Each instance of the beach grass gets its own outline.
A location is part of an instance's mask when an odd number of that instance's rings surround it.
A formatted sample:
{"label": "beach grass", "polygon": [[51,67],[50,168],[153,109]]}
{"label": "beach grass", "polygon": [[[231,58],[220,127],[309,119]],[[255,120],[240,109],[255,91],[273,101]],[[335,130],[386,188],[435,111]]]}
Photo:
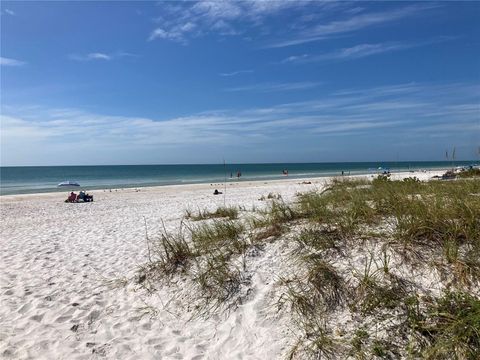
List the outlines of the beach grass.
{"label": "beach grass", "polygon": [[188,241],[183,227],[181,226],[178,232],[169,232],[163,227],[158,237],[152,240],[147,237],[147,241],[151,243],[150,259],[148,266],[147,274],[158,274],[170,276],[179,271],[184,272],[190,264],[191,260],[195,258],[195,251]]}
{"label": "beach grass", "polygon": [[476,297],[464,292],[448,292],[438,299],[429,299],[425,312],[420,312],[418,309],[411,312],[409,316],[409,327],[415,337],[418,347],[417,351],[424,359],[476,359],[480,358],[480,300]]}
{"label": "beach grass", "polygon": [[199,254],[208,254],[214,252],[219,251],[231,254],[236,253],[242,253],[245,249],[246,245],[245,240],[242,236],[245,228],[242,223],[229,220],[221,220],[215,219],[209,223],[204,223],[190,228],[191,234],[191,239],[194,247]]}
{"label": "beach grass", "polygon": [[187,209],[185,212],[185,218],[194,221],[198,221],[217,218],[227,218],[231,220],[237,219],[239,214],[239,209],[236,207],[230,206],[232,207],[219,207],[214,211],[210,211],[206,209],[200,210],[200,208],[197,212]]}
{"label": "beach grass", "polygon": [[474,168],[459,172],[457,175],[459,178],[465,178],[480,177],[480,169],[478,168]]}
{"label": "beach grass", "polygon": [[[277,281],[281,289],[276,305],[288,309],[296,326],[298,338],[287,357],[296,358],[339,358],[351,356],[361,359],[408,356],[432,359],[479,359],[480,308],[477,289],[480,285],[480,182],[475,180],[436,181],[420,182],[415,177],[396,182],[382,175],[372,181],[361,179],[334,179],[321,190],[299,194],[295,202],[288,203],[279,197],[270,197],[265,207],[251,216],[239,219],[236,211],[221,209],[188,216],[192,221],[206,220],[187,226],[187,234],[175,235],[162,234],[155,250],[159,268],[166,274],[188,270],[204,304],[200,308],[203,315],[235,306],[242,286],[250,286],[243,259],[250,248],[276,241],[291,243],[294,250],[288,253],[290,272]],[[420,269],[429,276],[439,276],[444,294],[435,296],[423,288],[411,274]],[[340,337],[332,330],[332,320],[339,312],[356,323]]]}
{"label": "beach grass", "polygon": [[[308,273],[308,277],[295,276],[282,280],[285,285],[285,298],[289,300],[294,314],[299,318],[300,330],[307,331],[304,325],[310,323],[313,316],[324,318],[342,303],[363,319],[374,317],[380,322],[387,321],[399,322],[392,331],[392,335],[407,332],[412,323],[403,319],[409,299],[419,291],[410,281],[392,272],[392,257],[407,253],[415,255],[410,265],[414,267],[427,267],[442,274],[452,288],[464,291],[480,284],[479,262],[480,232],[480,182],[464,181],[445,182],[441,181],[421,182],[414,178],[408,178],[402,181],[394,181],[382,176],[371,182],[343,180],[336,180],[327,185],[324,191],[300,194],[296,206],[292,210],[297,221],[304,220],[306,225],[295,238],[299,249],[296,255],[301,259],[318,259],[331,265],[326,273],[326,267],[318,267],[310,261],[296,263]],[[454,337],[458,343],[444,345],[441,332],[430,332],[430,337],[417,345],[420,356],[430,358],[448,358],[453,355],[452,348],[463,349],[461,359],[473,359],[472,347],[468,345],[480,332],[478,326],[470,338]],[[350,345],[350,353],[354,353],[357,358],[393,357],[400,347],[393,345],[392,338],[370,338],[371,328],[366,327],[361,334],[353,335]],[[334,277],[336,263],[349,256],[348,249],[363,246],[365,239],[381,244],[381,251],[374,254],[367,254],[363,269],[352,268],[354,281]],[[318,295],[332,290],[332,279],[336,289],[343,289],[340,293],[330,297],[330,306]],[[473,305],[464,309],[472,319],[477,316]],[[426,304],[422,302],[422,315],[431,310],[425,310]],[[318,334],[321,339],[326,332],[323,328]],[[469,301],[478,301],[478,297],[470,296]],[[314,287],[306,279],[314,280]],[[336,351],[341,351],[342,346],[338,345]],[[304,337],[305,344],[310,342]],[[348,299],[342,302],[337,299]]]}

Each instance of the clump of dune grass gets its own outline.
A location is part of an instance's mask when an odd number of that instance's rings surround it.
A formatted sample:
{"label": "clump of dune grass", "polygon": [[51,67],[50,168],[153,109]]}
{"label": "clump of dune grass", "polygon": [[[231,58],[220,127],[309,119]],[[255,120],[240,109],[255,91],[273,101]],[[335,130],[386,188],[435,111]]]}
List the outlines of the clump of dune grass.
{"label": "clump of dune grass", "polygon": [[286,285],[287,290],[281,302],[288,302],[293,312],[300,316],[300,318],[308,318],[315,317],[325,309],[332,310],[344,302],[347,294],[347,288],[344,279],[340,276],[332,265],[325,261],[319,256],[311,255],[301,257],[306,269],[305,274],[295,276],[290,279],[284,279],[282,284]]}
{"label": "clump of dune grass", "polygon": [[232,259],[233,256],[242,256],[250,245],[247,241],[244,235],[245,228],[243,224],[235,221],[223,219],[221,220],[215,219],[211,222],[201,224],[190,228],[193,247],[199,255],[197,259],[193,279],[199,290],[201,299],[198,311],[198,315],[208,315],[220,309],[231,309],[237,302],[237,297],[241,284],[248,284],[248,279],[245,277],[244,272]]}
{"label": "clump of dune grass", "polygon": [[282,279],[282,283],[286,289],[285,293],[280,297],[278,305],[282,306],[286,304],[292,311],[299,330],[299,338],[295,346],[291,349],[289,357],[294,359],[299,353],[303,357],[315,359],[320,358],[333,358],[339,345],[324,320],[326,314],[343,305],[348,297],[348,287],[345,281],[332,264],[328,262],[320,255],[301,251],[297,256],[296,273],[288,279]]}
{"label": "clump of dune grass", "polygon": [[466,170],[465,170],[458,173],[457,176],[460,178],[471,178],[480,177],[480,168],[474,168]]}
{"label": "clump of dune grass", "polygon": [[354,334],[354,337],[350,340],[350,344],[351,348],[349,352],[349,356],[353,356],[357,359],[367,359],[367,344],[370,334],[364,329],[357,329]]}
{"label": "clump of dune grass", "polygon": [[276,238],[280,236],[289,230],[289,224],[296,219],[300,217],[295,207],[286,203],[282,200],[274,200],[268,205],[266,209],[259,211],[260,217],[256,216],[252,217],[248,220],[251,228],[256,231],[254,236],[254,240],[258,241],[273,237]]}
{"label": "clump of dune grass", "polygon": [[239,210],[237,207],[219,207],[214,211],[210,211],[205,209],[203,210],[199,210],[195,213],[191,210],[187,209],[185,215],[186,218],[193,221],[199,221],[208,219],[221,218],[227,218],[231,220],[234,220],[238,218]]}
{"label": "clump of dune grass", "polygon": [[203,254],[219,251],[226,252],[230,254],[237,253],[242,253],[245,249],[246,245],[245,240],[241,237],[245,229],[244,226],[240,223],[229,220],[215,220],[210,223],[205,223],[195,226],[190,229],[192,242],[194,247],[198,253]]}
{"label": "clump of dune grass", "polygon": [[[179,271],[184,272],[190,264],[191,260],[195,257],[195,253],[191,246],[186,239],[183,227],[181,227],[177,233],[168,232],[164,226],[159,236],[151,242],[151,248],[149,252],[150,260],[148,267],[149,272],[158,272],[165,275],[171,275]],[[146,241],[150,241],[148,237]]]}
{"label": "clump of dune grass", "polygon": [[198,286],[202,301],[198,311],[198,315],[208,315],[213,312],[222,308],[229,309],[235,305],[236,296],[238,293],[242,284],[248,283],[248,279],[243,275],[241,270],[236,266],[231,264],[229,255],[221,252],[217,252],[214,254],[209,254],[204,259],[199,262],[197,272],[194,277],[194,281]]}
{"label": "clump of dune grass", "polygon": [[350,237],[356,233],[361,225],[372,225],[378,223],[379,219],[378,214],[368,199],[365,195],[367,191],[363,182],[358,183],[356,182],[343,181],[333,183],[327,187],[327,191],[321,193],[315,192],[302,194],[299,199],[300,212],[303,217],[314,223],[328,227],[331,232],[334,228],[342,238]]}
{"label": "clump of dune grass", "polygon": [[430,300],[429,304],[424,312],[420,311],[418,307],[409,315],[409,327],[415,335],[417,342],[418,352],[424,359],[476,359],[480,358],[480,300],[472,295],[462,292],[447,292],[444,296],[435,300]]}
{"label": "clump of dune grass", "polygon": [[295,208],[282,200],[277,200],[271,202],[268,208],[264,213],[268,219],[269,223],[276,223],[285,224],[294,220],[299,217]]}
{"label": "clump of dune grass", "polygon": [[262,228],[255,233],[253,240],[256,242],[271,238],[277,238],[279,237],[286,232],[286,226],[278,223],[274,223]]}
{"label": "clump of dune grass", "polygon": [[260,201],[271,200],[281,200],[282,198],[281,194],[275,193],[270,192],[267,196],[263,195],[259,198]]}
{"label": "clump of dune grass", "polygon": [[309,248],[318,251],[334,249],[337,250],[340,245],[340,235],[337,229],[316,227],[308,227],[301,230],[300,234],[295,238],[299,244],[301,248]]}
{"label": "clump of dune grass", "polygon": [[354,289],[354,297],[349,304],[352,311],[358,311],[363,315],[373,314],[381,309],[394,309],[402,304],[404,298],[408,296],[409,292],[409,283],[401,279],[385,270],[385,265],[383,265],[383,274],[380,267],[373,270],[372,266],[374,258],[370,256],[365,265],[362,273],[355,273],[358,283]]}
{"label": "clump of dune grass", "polygon": [[294,359],[298,358],[305,359],[333,359],[337,358],[336,354],[340,345],[334,338],[324,321],[320,318],[310,318],[312,319],[305,320],[301,322],[301,327],[303,330],[302,334],[290,351],[287,356],[288,359]]}
{"label": "clump of dune grass", "polygon": [[347,288],[344,280],[332,265],[324,260],[321,255],[315,254],[310,254],[302,257],[302,261],[303,261],[307,270],[306,280],[309,287],[310,287],[309,292],[311,292],[313,296],[312,301],[316,303],[324,303],[327,309],[334,309],[345,301],[347,293]]}

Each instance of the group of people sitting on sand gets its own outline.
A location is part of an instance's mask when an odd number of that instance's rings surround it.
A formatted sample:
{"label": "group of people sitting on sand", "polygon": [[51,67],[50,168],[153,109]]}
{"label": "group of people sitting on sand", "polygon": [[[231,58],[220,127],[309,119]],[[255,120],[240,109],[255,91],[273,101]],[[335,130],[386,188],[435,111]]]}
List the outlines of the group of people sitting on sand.
{"label": "group of people sitting on sand", "polygon": [[80,191],[80,193],[78,195],[76,194],[72,191],[65,202],[73,203],[78,202],[93,202],[93,195],[88,195],[90,194],[85,193],[85,191]]}

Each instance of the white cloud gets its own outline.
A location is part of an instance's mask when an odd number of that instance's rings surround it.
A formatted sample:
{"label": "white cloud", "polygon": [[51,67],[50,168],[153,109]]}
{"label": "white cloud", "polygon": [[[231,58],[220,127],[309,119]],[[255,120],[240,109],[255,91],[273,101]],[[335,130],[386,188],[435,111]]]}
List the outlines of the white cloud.
{"label": "white cloud", "polygon": [[206,1],[175,3],[161,3],[162,11],[163,15],[156,19],[161,25],[154,29],[149,35],[148,40],[162,39],[174,41],[182,43],[186,43],[189,37],[194,37],[213,32],[222,35],[237,35],[242,32],[236,29],[236,25],[240,22],[246,22],[254,26],[258,26],[265,17],[271,16],[285,9],[290,8],[299,7],[302,5],[294,1],[255,1],[251,0],[243,1],[236,1],[219,0],[215,1]]}
{"label": "white cloud", "polygon": [[23,61],[22,61],[10,58],[0,57],[0,65],[3,66],[21,66],[27,64]]}
{"label": "white cloud", "polygon": [[313,55],[291,56],[283,60],[282,63],[304,63],[321,61],[332,60],[345,60],[362,58],[378,54],[407,49],[415,46],[411,44],[392,43],[364,44],[356,45],[352,47],[339,49],[332,52],[318,55]]}
{"label": "white cloud", "polygon": [[253,73],[255,71],[251,70],[237,70],[239,71],[235,71],[227,73],[221,73],[218,75],[225,77],[235,76],[237,75],[249,73]]}
{"label": "white cloud", "polygon": [[5,13],[11,16],[15,16],[16,14],[15,12],[9,9],[5,9],[5,11],[4,9]]}
{"label": "white cloud", "polygon": [[444,36],[424,41],[410,42],[388,42],[371,44],[367,43],[363,44],[359,44],[351,47],[339,49],[331,52],[317,55],[309,55],[305,54],[298,56],[291,56],[281,61],[281,63],[304,63],[333,60],[346,60],[357,59],[379,54],[386,53],[424,46],[430,45],[454,39],[454,37],[448,37]]}
{"label": "white cloud", "polygon": [[[223,35],[238,35],[246,33],[253,28],[263,37],[273,33],[278,38],[290,34],[291,36],[267,45],[266,48],[285,47],[342,36],[370,27],[386,24],[419,14],[426,10],[442,6],[432,3],[413,4],[401,7],[393,6],[388,11],[368,12],[352,3],[344,2],[320,1],[230,1],[224,0],[206,1],[168,2],[160,2],[162,13],[156,20],[159,25],[148,36],[149,41],[160,39],[178,42],[185,44],[192,38],[212,33]],[[286,29],[284,21],[280,21],[281,25],[270,24],[264,27],[265,19],[276,16],[280,19],[288,14],[288,25]]]}
{"label": "white cloud", "polygon": [[300,55],[296,55],[290,56],[281,61],[281,63],[290,63],[301,62],[304,60],[308,59],[310,55],[308,54],[302,54]]}
{"label": "white cloud", "polygon": [[290,83],[262,83],[251,85],[229,88],[225,91],[237,92],[242,91],[267,92],[278,92],[285,91],[304,90],[313,88],[318,86],[322,84],[318,82],[294,82]]}
{"label": "white cloud", "polygon": [[323,40],[361,30],[367,28],[399,20],[409,16],[415,15],[423,11],[440,6],[433,4],[416,4],[397,9],[381,12],[357,14],[347,19],[331,21],[325,24],[316,25],[301,32],[293,38],[274,43],[267,46],[274,48],[291,46],[316,41]]}
{"label": "white cloud", "polygon": [[125,52],[106,53],[98,52],[92,52],[94,53],[82,54],[71,54],[68,56],[71,60],[80,61],[93,61],[97,60],[102,61],[109,61],[117,58],[126,57],[133,57],[137,55]]}
{"label": "white cloud", "polygon": [[103,53],[91,53],[87,55],[87,59],[96,60],[111,60],[112,58],[111,56]]}

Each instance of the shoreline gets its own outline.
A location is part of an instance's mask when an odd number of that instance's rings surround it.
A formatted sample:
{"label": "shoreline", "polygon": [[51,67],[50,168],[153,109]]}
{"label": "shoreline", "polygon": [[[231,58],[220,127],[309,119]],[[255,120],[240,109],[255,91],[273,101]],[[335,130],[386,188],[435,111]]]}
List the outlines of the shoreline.
{"label": "shoreline", "polygon": [[[130,187],[112,187],[88,190],[88,188],[82,186],[77,189],[68,189],[43,192],[10,194],[0,195],[0,200],[10,200],[18,198],[42,197],[51,197],[58,194],[63,194],[72,192],[77,192],[83,189],[87,189],[88,193],[93,195],[114,192],[133,192],[169,190],[176,190],[183,189],[188,190],[195,189],[212,188],[214,191],[215,185],[220,192],[226,184],[222,182],[203,182],[201,183],[191,183],[162,185],[144,186],[138,185]],[[298,182],[309,181],[313,183],[327,182],[334,178],[360,178],[365,177],[369,178],[377,176],[382,174],[362,173],[363,174],[341,175],[341,174],[334,176],[330,175],[310,177],[286,177],[279,179],[249,180],[241,180],[227,181],[226,185],[227,189],[254,185],[265,184],[286,184],[294,182]],[[425,174],[433,176],[442,174],[451,168],[436,168],[434,169],[416,170],[391,172],[391,179],[400,179],[406,177],[411,177]]]}

